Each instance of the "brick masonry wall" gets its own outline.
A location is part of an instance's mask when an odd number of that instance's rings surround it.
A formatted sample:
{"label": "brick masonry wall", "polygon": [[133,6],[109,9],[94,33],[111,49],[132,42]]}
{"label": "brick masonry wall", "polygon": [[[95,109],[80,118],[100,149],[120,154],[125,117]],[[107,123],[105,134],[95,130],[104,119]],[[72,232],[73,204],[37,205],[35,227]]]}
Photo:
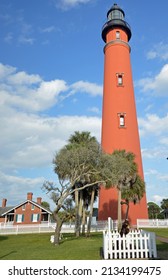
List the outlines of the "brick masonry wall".
{"label": "brick masonry wall", "polygon": [[[30,202],[29,200],[26,204],[25,202],[25,208],[24,210],[23,205],[19,207],[16,210],[15,208],[15,213],[14,224],[29,224],[31,223],[36,224],[40,224],[41,222],[41,209]],[[38,221],[34,222],[32,220],[32,214],[39,214],[38,217],[39,217]],[[21,222],[18,222],[17,219],[18,216],[16,215],[24,215]],[[32,207],[33,204],[34,209]]]}

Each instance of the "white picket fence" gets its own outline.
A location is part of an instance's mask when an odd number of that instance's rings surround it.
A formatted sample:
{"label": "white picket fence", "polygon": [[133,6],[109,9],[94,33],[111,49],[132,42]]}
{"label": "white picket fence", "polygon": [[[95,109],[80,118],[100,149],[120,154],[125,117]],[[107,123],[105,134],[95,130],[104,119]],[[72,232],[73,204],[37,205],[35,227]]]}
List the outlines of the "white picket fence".
{"label": "white picket fence", "polygon": [[[49,232],[53,233],[55,231],[56,223],[50,223],[46,222],[48,223],[37,224],[19,225],[14,225],[10,223],[0,223],[0,235],[17,234],[37,233],[45,233]],[[99,221],[95,223],[97,224],[91,225],[91,231],[94,232],[101,232],[108,229],[108,222],[106,221]],[[65,223],[64,223],[61,230],[61,233],[73,233],[75,230],[75,224]]]}
{"label": "white picket fence", "polygon": [[137,228],[168,228],[168,219],[137,219]]}
{"label": "white picket fence", "polygon": [[[55,227],[56,225],[55,223],[47,222],[43,222],[45,223],[38,224],[34,224],[24,225],[20,224],[18,225],[14,225],[11,223],[0,223],[0,235],[11,234],[33,233],[51,232],[51,233],[55,231]],[[110,220],[102,221],[97,221],[91,225],[91,231],[96,232],[100,231],[101,233],[105,230],[116,230],[117,228],[117,221],[110,218],[108,219]],[[168,220],[151,219],[149,220],[137,220],[137,228],[164,228],[168,228]],[[69,232],[67,233],[74,232],[74,227],[76,226],[72,223],[64,223],[62,227],[62,233]]]}
{"label": "white picket fence", "polygon": [[54,232],[55,230],[55,223],[45,223],[47,224],[42,224],[30,225],[32,224],[26,225],[20,225],[2,224],[0,226],[0,235],[3,235],[8,234],[6,235],[13,234],[17,234],[34,233],[41,233]]}
{"label": "white picket fence", "polygon": [[110,227],[110,223],[107,231],[103,231],[103,251],[104,259],[142,259],[155,258],[157,257],[156,242],[155,233],[142,231],[143,230],[131,230],[128,234],[121,237],[118,231],[111,230]]}

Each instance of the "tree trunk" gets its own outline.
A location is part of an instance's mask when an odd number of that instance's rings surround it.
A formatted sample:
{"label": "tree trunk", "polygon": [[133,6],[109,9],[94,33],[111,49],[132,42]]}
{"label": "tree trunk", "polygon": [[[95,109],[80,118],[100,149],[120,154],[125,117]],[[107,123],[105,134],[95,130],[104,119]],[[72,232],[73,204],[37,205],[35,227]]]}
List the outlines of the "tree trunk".
{"label": "tree trunk", "polygon": [[118,188],[118,231],[120,231],[122,226],[122,222],[121,211],[121,190],[122,189]]}
{"label": "tree trunk", "polygon": [[77,220],[78,218],[76,232],[76,237],[79,237],[80,235],[81,226],[82,216],[83,202],[83,193],[81,190],[79,193],[80,198],[79,201],[78,209]]}
{"label": "tree trunk", "polygon": [[128,220],[129,207],[129,201],[126,203],[127,207],[126,213],[125,220]]}
{"label": "tree trunk", "polygon": [[79,192],[77,188],[75,190],[75,213],[76,211],[75,218],[75,236],[78,237],[79,235]]}
{"label": "tree trunk", "polygon": [[83,207],[83,211],[82,222],[82,235],[86,234],[85,233],[85,229],[86,217],[86,209],[87,208]]}
{"label": "tree trunk", "polygon": [[61,220],[57,213],[54,213],[54,217],[56,222],[56,226],[54,238],[54,243],[55,245],[59,245],[60,241],[60,235],[63,222],[63,220]]}
{"label": "tree trunk", "polygon": [[91,235],[90,234],[91,226],[92,217],[93,213],[93,207],[95,194],[95,190],[93,189],[91,194],[90,209],[88,221],[87,228],[87,236]]}

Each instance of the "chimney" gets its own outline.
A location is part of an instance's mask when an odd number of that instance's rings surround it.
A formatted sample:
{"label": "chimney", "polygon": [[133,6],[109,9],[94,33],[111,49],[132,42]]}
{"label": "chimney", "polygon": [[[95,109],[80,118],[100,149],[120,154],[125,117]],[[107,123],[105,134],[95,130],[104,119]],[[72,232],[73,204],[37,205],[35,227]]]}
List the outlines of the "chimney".
{"label": "chimney", "polygon": [[37,202],[40,206],[41,205],[42,199],[43,198],[39,197],[37,198]]}
{"label": "chimney", "polygon": [[2,202],[2,208],[5,208],[6,206],[7,199],[3,199]]}
{"label": "chimney", "polygon": [[28,194],[27,192],[27,200],[31,200],[32,202],[33,193],[29,192]]}

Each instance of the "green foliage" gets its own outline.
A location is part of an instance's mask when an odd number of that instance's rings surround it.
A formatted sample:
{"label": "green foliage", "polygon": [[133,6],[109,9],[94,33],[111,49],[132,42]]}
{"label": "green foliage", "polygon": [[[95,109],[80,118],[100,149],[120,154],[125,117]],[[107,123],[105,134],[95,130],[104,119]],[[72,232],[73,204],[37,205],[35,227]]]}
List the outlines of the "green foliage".
{"label": "green foliage", "polygon": [[83,183],[87,181],[89,182],[93,182],[99,180],[100,182],[99,170],[98,170],[100,159],[101,153],[100,146],[96,143],[92,142],[87,145],[88,146],[84,145],[80,146],[81,145],[71,145],[71,148],[67,147],[67,146],[61,149],[56,155],[53,161],[54,165],[54,170],[58,177],[61,183],[65,183],[66,182],[72,186],[76,183],[81,182]]}
{"label": "green foliage", "polygon": [[[137,165],[134,160],[135,160],[135,156],[134,154],[130,152],[126,152],[125,150],[116,150],[110,155],[106,155],[105,164],[107,167],[107,172],[109,172],[110,179],[108,183],[108,188],[110,186],[110,182],[112,182],[112,186],[117,188],[118,190],[118,230],[122,229],[121,228],[121,223],[122,219],[121,214],[121,204],[125,203],[126,205],[127,203],[127,210],[125,218],[129,217],[128,216],[129,206],[129,202],[132,201],[135,203],[140,200],[143,196],[145,189],[145,184],[138,174],[138,170]],[[125,199],[125,202],[122,202],[121,199]]]}
{"label": "green foliage", "polygon": [[160,215],[161,209],[156,203],[152,202],[148,202],[147,206],[148,204],[148,214],[150,219],[154,219],[158,218],[159,213]]}
{"label": "green foliage", "polygon": [[[83,204],[81,200],[84,200],[84,190],[94,188],[94,199],[96,194],[96,189],[100,184],[104,184],[106,179],[103,174],[101,168],[101,163],[102,151],[100,145],[95,138],[90,136],[90,133],[84,132],[83,133],[75,132],[75,134],[70,137],[68,144],[61,149],[55,156],[53,160],[54,167],[54,171],[57,175],[59,180],[59,185],[57,186],[50,182],[44,182],[43,187],[46,191],[51,193],[51,196],[56,205],[55,210],[53,214],[57,224],[55,237],[57,241],[54,241],[59,243],[59,236],[61,228],[63,221],[63,217],[68,217],[71,213],[67,207],[65,206],[67,199],[75,193],[76,213],[76,218],[78,231],[79,233],[82,214],[83,210],[84,212],[83,205],[86,209],[86,200]],[[58,215],[63,209],[65,216]],[[93,199],[93,193],[90,189],[90,195],[92,194]],[[92,198],[92,204],[94,201]],[[87,200],[89,203],[89,198]],[[83,218],[84,221],[84,215]]]}
{"label": "green foliage", "polygon": [[163,210],[168,209],[168,199],[163,199],[161,202],[161,207]]}
{"label": "green foliage", "polygon": [[45,206],[45,208],[50,210],[50,204],[48,202],[44,201],[42,201],[41,204],[44,208]]}
{"label": "green foliage", "polygon": [[117,188],[121,190],[126,187],[126,188],[131,187],[136,179],[137,171],[137,166],[134,160],[135,158],[134,154],[130,152],[126,152],[125,150],[115,150],[111,155],[111,160],[110,164],[111,166],[110,168],[113,175],[112,177],[113,185],[117,187]]}
{"label": "green foliage", "polygon": [[64,210],[65,216],[66,218],[72,214],[70,210],[66,205],[66,201],[75,194],[76,219],[77,223],[78,231],[80,230],[80,224],[82,220],[82,212],[83,214],[83,222],[85,218],[87,204],[90,205],[90,215],[93,210],[93,204],[98,192],[98,188],[101,184],[108,188],[111,187],[115,187],[119,190],[118,207],[118,212],[120,216],[119,220],[121,221],[121,192],[126,201],[134,200],[134,203],[141,198],[144,191],[144,185],[137,173],[137,166],[134,160],[135,158],[134,154],[130,152],[126,152],[125,150],[116,150],[110,155],[103,152],[100,145],[95,138],[91,136],[89,132],[75,132],[69,139],[67,144],[56,154],[53,160],[54,167],[54,171],[57,175],[59,180],[59,185],[57,186],[50,182],[45,182],[43,186],[45,190],[52,193],[52,198],[56,205],[56,208],[54,214],[57,224],[57,241],[59,242],[58,233],[59,235],[63,220],[63,216],[58,215],[59,211]]}
{"label": "green foliage", "polygon": [[122,193],[122,198],[126,200],[127,201],[131,201],[135,204],[136,202],[141,201],[139,200],[143,197],[145,190],[145,183],[137,173],[135,181],[133,181],[130,185],[125,188],[123,188]]}
{"label": "green foliage", "polygon": [[73,135],[72,134],[68,140],[68,145],[65,147],[71,147],[71,145],[77,145],[84,146],[91,142],[97,142],[96,138],[92,136],[91,136],[90,132],[86,131],[81,132],[77,131],[75,131]]}

